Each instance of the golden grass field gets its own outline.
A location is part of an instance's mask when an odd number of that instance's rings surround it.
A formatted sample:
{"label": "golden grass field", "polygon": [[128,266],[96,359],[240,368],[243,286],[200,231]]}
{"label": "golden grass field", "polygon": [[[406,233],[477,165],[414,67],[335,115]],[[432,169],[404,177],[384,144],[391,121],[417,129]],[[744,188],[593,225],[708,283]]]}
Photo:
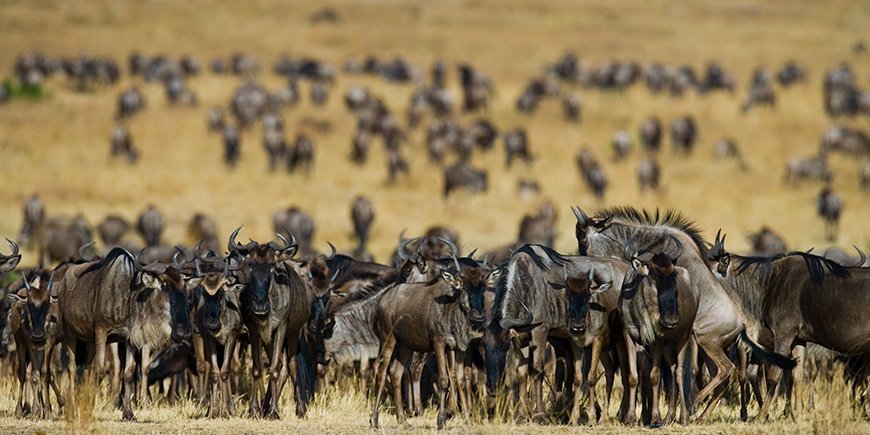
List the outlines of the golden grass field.
{"label": "golden grass field", "polygon": [[[845,60],[852,64],[862,89],[870,88],[870,54],[853,54],[853,43],[870,37],[870,3],[858,1],[687,2],[573,1],[530,2],[512,1],[332,1],[342,20],[337,24],[310,24],[307,16],[323,7],[312,2],[122,1],[68,2],[3,0],[0,7],[0,76],[11,76],[16,55],[36,49],[52,56],[108,55],[124,63],[135,48],[146,54],[197,55],[205,68],[212,56],[244,51],[258,56],[265,72],[259,79],[272,89],[284,82],[269,71],[280,54],[311,56],[331,61],[338,71],[346,58],[406,56],[425,74],[436,57],[449,63],[470,62],[492,77],[498,90],[488,115],[501,130],[526,125],[536,162],[506,170],[500,140],[494,153],[474,156],[474,164],[490,169],[490,192],[480,195],[459,194],[447,201],[441,199],[442,172],[426,162],[422,131],[413,132],[406,155],[411,159],[411,175],[387,187],[385,156],[377,140],[365,168],[354,167],[347,158],[355,122],[340,98],[349,85],[364,84],[384,99],[403,123],[412,85],[387,85],[380,78],[340,75],[327,105],[318,109],[309,104],[306,84],[301,85],[306,101],[284,113],[290,137],[303,128],[302,118],[330,121],[332,128],[328,133],[311,132],[316,144],[316,163],[311,177],[267,172],[259,126],[242,135],[242,161],[232,173],[223,168],[221,139],[205,131],[206,108],[227,103],[240,78],[205,73],[188,81],[200,100],[199,108],[169,107],[161,86],[123,77],[121,86],[89,94],[73,93],[60,78],[48,82],[49,97],[39,101],[15,101],[0,106],[0,236],[16,236],[21,224],[21,204],[32,192],[40,192],[50,215],[83,213],[93,225],[112,212],[133,220],[148,202],[158,204],[168,222],[167,239],[183,243],[186,221],[199,210],[215,217],[223,234],[244,223],[243,237],[271,238],[271,213],[294,204],[313,214],[318,226],[316,244],[323,249],[329,239],[341,248],[351,248],[350,199],[363,192],[373,200],[377,212],[370,248],[379,260],[388,257],[402,228],[413,234],[441,222],[459,228],[463,246],[485,250],[513,241],[521,215],[536,208],[542,198],[551,198],[560,209],[558,250],[574,251],[572,204],[591,210],[619,204],[680,209],[696,220],[710,240],[719,226],[729,233],[729,248],[747,250],[746,233],[768,224],[783,234],[791,249],[826,248],[821,219],[816,216],[814,199],[822,186],[816,182],[784,187],[781,177],[788,158],[815,154],[823,129],[837,122],[868,129],[870,117],[833,121],[823,113],[821,84],[824,72]],[[681,99],[653,95],[640,85],[622,93],[580,89],[584,104],[582,124],[565,123],[557,100],[546,100],[532,118],[515,113],[514,101],[527,81],[570,48],[590,66],[610,59],[690,64],[698,68],[715,59],[736,76],[740,92],[700,97],[693,91]],[[138,410],[140,423],[119,423],[119,413],[101,406],[95,428],[108,431],[189,432],[352,432],[366,430],[369,410],[363,395],[342,393],[320,400],[306,421],[290,417],[278,422],[204,420],[194,405]],[[611,162],[608,142],[618,129],[628,129],[635,137],[642,118],[657,113],[666,124],[681,114],[693,114],[698,122],[699,142],[691,157],[672,156],[666,135],[662,156],[664,192],[641,194],[634,174],[640,150],[624,162]],[[853,422],[844,390],[838,389],[811,414],[760,426],[737,423],[733,405],[722,410],[711,425],[665,428],[669,432],[870,432],[870,425]],[[870,248],[870,195],[859,191],[856,158],[835,155],[830,163],[837,174],[832,185],[846,202],[837,245]],[[778,106],[739,113],[751,72],[757,65],[775,70],[792,58],[808,67],[809,81],[777,91]],[[110,160],[108,140],[119,90],[137,83],[147,96],[147,108],[128,123],[141,157],[137,167]],[[611,180],[604,202],[596,201],[580,179],[573,160],[582,145],[594,149]],[[85,426],[13,420],[12,383],[0,405],[0,431],[87,430]],[[712,144],[724,136],[735,138],[751,169],[740,173],[735,162],[714,160]],[[515,193],[519,177],[537,178],[544,189],[540,199],[524,202]],[[460,431],[539,431],[538,426],[464,425],[455,419],[448,427]],[[411,422],[418,430],[434,430],[434,412]],[[381,417],[387,432],[397,430],[392,415]],[[454,68],[448,76],[456,98],[460,94]],[[35,256],[27,252],[22,264],[34,264]],[[609,425],[607,432],[624,432],[623,426]],[[547,426],[546,430],[569,431],[573,428]]]}

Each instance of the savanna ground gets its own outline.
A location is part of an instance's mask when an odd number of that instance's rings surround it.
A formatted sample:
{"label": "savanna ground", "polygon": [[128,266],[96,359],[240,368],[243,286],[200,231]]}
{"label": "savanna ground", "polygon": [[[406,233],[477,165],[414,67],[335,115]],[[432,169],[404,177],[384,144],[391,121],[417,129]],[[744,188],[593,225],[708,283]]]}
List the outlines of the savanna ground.
{"label": "savanna ground", "polygon": [[[240,78],[205,73],[188,81],[201,102],[198,108],[169,107],[161,87],[124,76],[120,86],[90,94],[74,93],[58,78],[47,83],[48,97],[37,101],[16,101],[0,106],[0,235],[16,236],[21,223],[20,204],[33,192],[41,193],[50,215],[83,213],[93,224],[112,212],[132,220],[150,202],[158,205],[168,220],[167,240],[183,242],[186,222],[198,210],[215,217],[223,234],[245,223],[244,237],[271,238],[271,212],[295,204],[312,214],[318,225],[316,244],[350,248],[349,202],[361,192],[372,198],[377,211],[370,248],[379,260],[388,257],[402,228],[415,235],[434,223],[447,223],[460,230],[463,246],[485,250],[513,241],[521,214],[533,210],[544,196],[553,200],[561,211],[557,249],[575,250],[569,205],[578,204],[588,210],[617,204],[680,209],[696,220],[709,239],[719,226],[729,233],[730,248],[747,250],[745,234],[766,224],[778,230],[793,249],[828,246],[813,204],[820,184],[783,185],[784,163],[793,156],[813,156],[824,128],[837,122],[868,129],[870,117],[834,122],[822,112],[821,75],[844,60],[852,63],[860,88],[869,88],[870,55],[850,51],[855,41],[870,38],[870,2],[800,2],[796,1],[704,3],[601,1],[518,2],[452,1],[435,3],[387,1],[332,1],[342,20],[337,24],[310,24],[306,18],[322,6],[307,2],[103,2],[0,1],[0,75],[10,75],[16,55],[35,49],[50,55],[109,55],[124,63],[132,49],[146,54],[197,55],[205,68],[212,57],[242,51],[257,55],[263,66],[262,82],[272,89],[285,82],[269,72],[279,54],[315,56],[339,67],[346,58],[405,56],[427,74],[432,61],[470,62],[493,78],[497,91],[488,115],[500,129],[526,126],[536,162],[506,170],[500,141],[495,152],[474,156],[473,162],[490,170],[490,191],[481,195],[460,194],[447,201],[441,200],[441,171],[426,163],[422,131],[413,133],[405,154],[411,159],[411,175],[387,187],[385,156],[377,141],[364,168],[351,165],[347,158],[355,122],[340,99],[348,85],[363,84],[384,98],[402,123],[413,85],[386,85],[380,78],[340,75],[326,107],[311,107],[303,84],[304,103],[283,112],[291,138],[314,120],[330,121],[329,132],[310,131],[316,143],[316,165],[309,180],[301,174],[268,173],[259,127],[243,133],[241,162],[233,172],[223,167],[221,138],[205,133],[206,108],[227,103]],[[514,101],[527,81],[570,48],[590,66],[611,59],[701,66],[716,59],[738,78],[739,93],[699,96],[692,91],[681,99],[653,95],[640,85],[622,93],[579,89],[584,105],[581,125],[565,123],[557,101],[547,99],[532,118],[515,113]],[[363,393],[341,390],[320,399],[305,421],[290,416],[278,422],[241,419],[208,421],[194,404],[138,410],[138,423],[121,423],[105,398],[98,399],[96,419],[82,423],[20,421],[12,418],[14,386],[7,380],[0,404],[0,429],[19,431],[65,430],[247,432],[349,432],[366,430],[369,410]],[[691,157],[672,156],[667,143],[661,156],[663,192],[641,194],[634,177],[640,151],[621,163],[611,162],[608,142],[619,128],[635,134],[642,118],[657,113],[666,125],[677,116],[690,113],[698,119],[699,143]],[[853,419],[845,389],[817,387],[817,410],[796,419],[758,425],[738,423],[734,406],[725,406],[709,424],[664,429],[697,432],[869,432],[870,427]],[[830,162],[836,173],[833,186],[846,202],[837,246],[870,244],[870,198],[858,189],[856,159],[837,155]],[[758,65],[773,70],[792,58],[808,67],[809,80],[784,90],[777,85],[778,106],[738,113],[751,72]],[[146,93],[147,108],[128,123],[135,143],[142,153],[135,168],[109,158],[108,141],[118,91],[135,83]],[[597,201],[580,181],[573,158],[582,145],[592,148],[604,164],[611,183],[604,201]],[[712,144],[726,135],[736,139],[751,169],[742,173],[735,162],[714,160]],[[461,431],[540,431],[538,426],[500,424],[468,425],[454,419],[447,427]],[[542,198],[523,201],[515,193],[519,177],[537,178],[542,185]],[[410,421],[417,430],[434,430],[434,412]],[[388,432],[397,428],[388,412],[381,419]],[[460,96],[454,68],[448,76],[455,96]],[[622,433],[626,428],[607,424],[605,431]],[[547,426],[546,430],[571,431],[577,428]],[[35,263],[28,251],[22,263]]]}

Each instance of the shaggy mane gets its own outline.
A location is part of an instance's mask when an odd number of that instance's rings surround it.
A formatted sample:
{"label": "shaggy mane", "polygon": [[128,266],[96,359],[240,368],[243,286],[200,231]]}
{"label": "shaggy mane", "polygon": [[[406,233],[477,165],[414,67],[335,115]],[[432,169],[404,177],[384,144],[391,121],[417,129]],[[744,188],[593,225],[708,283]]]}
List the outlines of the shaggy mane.
{"label": "shaggy mane", "polygon": [[708,250],[708,245],[701,235],[696,223],[689,218],[683,213],[673,209],[668,209],[663,213],[656,207],[654,214],[645,209],[638,209],[631,206],[614,206],[602,210],[597,213],[598,219],[617,218],[637,224],[653,226],[662,226],[677,229],[687,234],[693,241],[698,248],[703,258],[706,258]]}
{"label": "shaggy mane", "polygon": [[736,270],[736,274],[741,274],[751,267],[756,268],[759,272],[759,279],[763,282],[767,282],[770,276],[772,264],[777,261],[791,257],[798,256],[803,258],[811,279],[814,284],[821,284],[827,271],[836,277],[842,279],[850,277],[851,275],[848,268],[832,260],[806,252],[793,251],[788,253],[782,253],[771,256],[767,256],[741,257],[741,263]]}

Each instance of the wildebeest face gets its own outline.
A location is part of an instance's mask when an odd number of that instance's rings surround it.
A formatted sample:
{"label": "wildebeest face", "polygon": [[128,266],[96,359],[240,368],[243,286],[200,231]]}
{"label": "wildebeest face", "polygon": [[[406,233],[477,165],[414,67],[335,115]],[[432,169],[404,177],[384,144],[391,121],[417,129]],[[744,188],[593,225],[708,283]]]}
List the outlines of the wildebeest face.
{"label": "wildebeest face", "polygon": [[55,306],[57,299],[50,294],[51,280],[44,289],[39,283],[30,284],[26,276],[23,277],[27,294],[25,298],[15,293],[9,294],[9,298],[12,302],[21,304],[17,307],[22,318],[22,326],[24,333],[29,335],[31,340],[35,345],[40,346],[45,343],[48,329],[56,326],[57,321],[56,306]]}
{"label": "wildebeest face", "polygon": [[711,264],[711,271],[717,276],[721,278],[726,278],[730,269],[731,261],[731,257],[730,253],[726,251],[724,245],[727,234],[720,237],[721,229],[717,233],[715,241],[708,254],[708,260]]}
{"label": "wildebeest face", "polygon": [[[144,301],[152,296],[158,297],[156,303],[162,304],[168,312],[172,339],[177,342],[188,340],[191,336],[189,304],[189,299],[183,279],[179,270],[173,266],[169,266],[163,273],[158,275],[145,271],[140,273],[140,287],[143,291],[140,297],[140,301]],[[161,292],[158,295],[152,292]]]}
{"label": "wildebeest face", "polygon": [[203,299],[203,321],[204,325],[209,332],[213,334],[218,332],[221,328],[221,315],[224,305],[225,285],[227,281],[225,277],[220,273],[206,273],[203,278],[201,284]]}
{"label": "wildebeest face", "polygon": [[441,272],[443,280],[450,285],[453,297],[457,297],[461,308],[468,317],[473,328],[480,330],[486,327],[487,320],[484,299],[486,289],[495,287],[502,271],[498,268],[486,274],[486,269],[475,267],[463,268],[458,274],[445,270]]}
{"label": "wildebeest face", "polygon": [[676,282],[676,271],[670,258],[664,254],[655,254],[647,265],[649,272],[649,276],[655,284],[656,291],[660,316],[660,323],[667,328],[671,328],[676,327],[679,321],[678,292]]}
{"label": "wildebeest face", "polygon": [[612,286],[612,282],[600,284],[596,284],[594,280],[594,273],[591,268],[586,275],[582,275],[575,277],[566,277],[563,284],[549,283],[553,288],[565,290],[567,301],[567,320],[569,332],[573,335],[579,335],[585,333],[589,324],[589,313],[592,297],[607,290]]}

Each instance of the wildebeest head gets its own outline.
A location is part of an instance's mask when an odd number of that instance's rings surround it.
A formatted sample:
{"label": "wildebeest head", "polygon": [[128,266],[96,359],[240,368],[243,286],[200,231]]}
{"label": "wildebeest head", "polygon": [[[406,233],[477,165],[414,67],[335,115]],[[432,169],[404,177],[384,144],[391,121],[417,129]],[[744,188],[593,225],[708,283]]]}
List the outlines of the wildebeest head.
{"label": "wildebeest head", "polygon": [[141,291],[136,300],[143,303],[149,299],[155,304],[162,306],[163,310],[168,311],[172,339],[176,342],[189,340],[191,336],[191,330],[188,293],[182,273],[182,263],[178,261],[182,252],[179,250],[174,259],[173,263],[169,265],[154,263],[147,265],[142,264],[138,257],[142,254],[141,250],[132,263],[137,272],[134,282],[136,283],[135,289]]}
{"label": "wildebeest head", "polygon": [[30,282],[26,274],[22,274],[22,278],[26,296],[22,296],[17,293],[10,293],[8,297],[10,301],[19,305],[12,309],[18,309],[22,321],[21,327],[25,335],[29,335],[31,342],[39,347],[45,344],[48,330],[57,325],[57,310],[56,306],[57,298],[51,294],[52,280],[49,276],[46,284],[46,276],[38,276],[34,283]]}
{"label": "wildebeest head", "polygon": [[8,255],[0,254],[0,273],[7,272],[13,270],[17,266],[20,261],[21,257],[18,245],[12,241],[7,238],[7,242],[9,243],[12,250],[11,254]]}
{"label": "wildebeest head", "polygon": [[332,255],[328,258],[323,255],[319,255],[313,259],[308,266],[308,277],[314,296],[311,309],[311,317],[309,321],[309,328],[311,333],[316,334],[323,334],[324,338],[330,338],[334,321],[333,319],[329,318],[328,309],[333,288],[336,278],[342,269],[331,271],[326,261],[335,257],[336,251],[333,245],[330,243],[332,250]]}
{"label": "wildebeest head", "polygon": [[593,229],[599,232],[604,230],[609,227],[612,219],[612,217],[608,217],[604,219],[595,219],[588,217],[584,211],[579,206],[575,206],[571,208],[577,220],[575,227],[575,236],[577,240],[579,253],[581,255],[586,256],[589,248],[588,239],[589,232]]}
{"label": "wildebeest head", "polygon": [[675,328],[679,322],[679,317],[677,279],[677,273],[674,267],[682,252],[682,246],[677,238],[671,236],[677,247],[678,251],[676,255],[672,255],[664,251],[652,253],[648,248],[639,250],[632,256],[631,263],[635,272],[651,280],[656,292],[660,317],[660,323],[666,328]]}
{"label": "wildebeest head", "polygon": [[450,248],[452,252],[453,267],[441,270],[441,278],[449,285],[448,296],[457,300],[460,308],[469,319],[473,328],[481,330],[487,326],[487,319],[484,298],[484,294],[487,288],[495,288],[501,273],[501,268],[496,268],[490,271],[487,259],[481,265],[469,257],[463,258],[464,268],[457,257],[459,251],[454,244],[442,239]]}
{"label": "wildebeest head", "polygon": [[714,274],[722,278],[726,278],[730,269],[731,261],[731,254],[726,250],[724,245],[727,234],[723,235],[721,233],[721,229],[719,229],[712,247],[708,252],[708,256],[707,260],[711,263],[711,269]]}
{"label": "wildebeest head", "polygon": [[298,249],[295,238],[291,232],[287,230],[293,241],[289,240],[279,233],[278,237],[284,242],[283,247],[272,241],[262,244],[252,241],[245,245],[238,244],[235,240],[242,227],[238,227],[230,237],[228,245],[230,253],[242,256],[249,269],[249,280],[246,284],[246,289],[250,302],[251,309],[254,315],[265,316],[269,314],[270,310],[269,291],[273,283],[273,279],[280,279],[287,276],[281,263],[290,259],[295,255]]}
{"label": "wildebeest head", "polygon": [[612,285],[612,281],[599,284],[594,280],[594,270],[590,267],[587,275],[568,276],[567,268],[564,269],[564,283],[550,283],[551,287],[558,290],[565,290],[567,298],[567,316],[569,332],[573,335],[583,334],[587,330],[589,310],[592,305],[591,298],[596,295],[608,290]]}
{"label": "wildebeest head", "polygon": [[[231,258],[224,258],[222,268],[215,257],[203,258],[197,254],[195,260],[196,274],[199,278],[196,287],[202,297],[202,317],[203,325],[211,335],[218,334],[222,327],[222,314],[229,303],[226,297],[226,290],[236,284],[236,276],[229,272],[237,268],[230,268]],[[200,263],[206,266],[204,273]]]}

